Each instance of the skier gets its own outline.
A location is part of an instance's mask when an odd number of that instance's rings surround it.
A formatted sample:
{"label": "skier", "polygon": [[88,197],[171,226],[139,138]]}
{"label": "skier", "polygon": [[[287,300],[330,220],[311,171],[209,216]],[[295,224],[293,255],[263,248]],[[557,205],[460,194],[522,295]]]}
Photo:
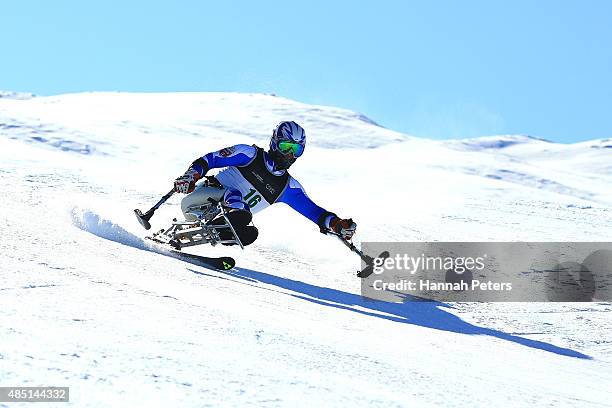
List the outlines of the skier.
{"label": "skier", "polygon": [[[343,219],[315,204],[306,194],[299,182],[290,175],[287,170],[304,153],[306,138],[304,128],[292,121],[283,121],[274,129],[267,153],[259,146],[240,144],[209,153],[195,160],[184,174],[175,180],[174,187],[176,192],[187,194],[181,202],[181,208],[187,221],[196,221],[202,214],[197,212],[210,198],[223,203],[229,209],[228,217],[243,245],[248,245],[255,241],[258,235],[257,228],[249,225],[252,215],[275,203],[283,202],[318,225],[321,232],[332,231],[338,234],[346,241],[351,239],[356,229],[356,223],[351,219]],[[197,181],[203,178],[208,171],[217,168],[225,168],[212,178],[207,175],[208,183],[195,185]]]}

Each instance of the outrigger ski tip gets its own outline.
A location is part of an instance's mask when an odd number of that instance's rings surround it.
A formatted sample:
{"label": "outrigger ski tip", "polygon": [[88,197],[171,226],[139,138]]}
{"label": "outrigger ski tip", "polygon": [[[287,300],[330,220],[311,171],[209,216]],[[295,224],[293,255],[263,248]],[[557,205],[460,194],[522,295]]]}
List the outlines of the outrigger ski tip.
{"label": "outrigger ski tip", "polygon": [[[365,258],[364,261],[366,262],[367,266],[362,270],[357,272],[357,276],[360,278],[366,278],[370,276],[374,271],[374,259],[366,255],[364,256],[368,258],[369,258],[369,263]],[[388,251],[383,251],[383,252],[379,254],[378,258],[383,259],[383,260],[389,257],[390,255]]]}
{"label": "outrigger ski tip", "polygon": [[167,193],[151,208],[144,214],[140,209],[135,209],[134,212],[140,224],[148,231],[151,227],[150,220],[156,210],[174,194],[174,188]]}
{"label": "outrigger ski tip", "polygon": [[145,213],[144,215],[140,209],[135,209],[134,212],[140,224],[148,231],[151,227],[150,221],[149,223],[150,215],[148,218]]}

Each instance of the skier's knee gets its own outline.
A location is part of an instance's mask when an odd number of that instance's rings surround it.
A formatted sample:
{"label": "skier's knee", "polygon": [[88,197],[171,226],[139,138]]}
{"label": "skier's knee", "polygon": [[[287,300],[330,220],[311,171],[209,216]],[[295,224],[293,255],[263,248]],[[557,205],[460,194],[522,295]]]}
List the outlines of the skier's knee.
{"label": "skier's knee", "polygon": [[258,230],[256,227],[252,226],[247,226],[245,227],[239,231],[237,231],[238,236],[242,244],[245,246],[252,244],[257,238],[258,236]]}
{"label": "skier's knee", "polygon": [[223,188],[214,187],[203,185],[198,185],[192,193],[186,195],[181,201],[181,209],[187,221],[196,221],[198,218],[197,214],[192,213],[193,210],[210,204],[210,199],[217,201],[221,200],[225,191]]}
{"label": "skier's knee", "polygon": [[252,218],[252,214],[250,211],[242,209],[233,209],[228,212],[227,217],[231,224],[235,227],[239,228],[247,225],[251,222]]}

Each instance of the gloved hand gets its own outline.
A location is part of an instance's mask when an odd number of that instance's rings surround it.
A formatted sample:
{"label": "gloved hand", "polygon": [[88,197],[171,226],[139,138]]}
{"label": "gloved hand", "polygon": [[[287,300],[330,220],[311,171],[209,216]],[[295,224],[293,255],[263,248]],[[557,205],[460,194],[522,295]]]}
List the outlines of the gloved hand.
{"label": "gloved hand", "polygon": [[351,219],[341,219],[337,217],[331,218],[330,225],[331,229],[338,234],[345,240],[350,240],[354,234],[356,230],[356,223]]}
{"label": "gloved hand", "polygon": [[195,189],[195,185],[198,180],[202,177],[197,171],[190,167],[185,173],[185,174],[175,179],[174,184],[174,189],[176,192],[185,194],[190,193]]}

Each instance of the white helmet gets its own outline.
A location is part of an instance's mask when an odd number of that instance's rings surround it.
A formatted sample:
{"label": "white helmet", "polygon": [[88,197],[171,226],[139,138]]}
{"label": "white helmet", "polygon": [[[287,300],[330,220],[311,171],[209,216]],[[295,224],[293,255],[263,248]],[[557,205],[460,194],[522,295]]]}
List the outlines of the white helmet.
{"label": "white helmet", "polygon": [[306,140],[305,130],[295,122],[291,121],[282,121],[274,130],[270,143],[269,154],[275,164],[275,169],[280,170],[289,168],[304,152]]}

